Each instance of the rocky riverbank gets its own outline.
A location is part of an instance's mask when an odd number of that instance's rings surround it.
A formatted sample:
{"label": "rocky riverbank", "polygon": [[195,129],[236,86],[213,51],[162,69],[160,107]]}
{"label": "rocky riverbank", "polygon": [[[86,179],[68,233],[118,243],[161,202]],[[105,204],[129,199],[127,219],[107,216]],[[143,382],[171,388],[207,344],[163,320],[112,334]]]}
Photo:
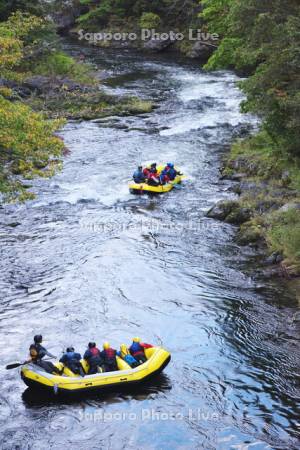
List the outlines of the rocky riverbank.
{"label": "rocky riverbank", "polygon": [[[192,0],[189,5],[191,12],[178,4],[171,5],[167,8],[162,7],[161,16],[154,13],[142,13],[143,7],[141,6],[140,17],[136,10],[128,17],[118,16],[118,12],[113,10],[104,13],[100,6],[91,1],[68,0],[61,5],[61,2],[53,1],[51,16],[58,31],[86,44],[99,47],[121,49],[129,48],[152,53],[159,53],[165,51],[171,51],[181,53],[190,58],[197,59],[204,64],[216,49],[218,38],[202,31],[202,22],[198,16],[201,9],[199,2]],[[131,11],[126,11],[129,16]]]}
{"label": "rocky riverbank", "polygon": [[173,52],[182,54],[188,58],[199,60],[200,63],[206,63],[217,47],[216,42],[210,35],[202,35],[197,38],[190,39],[188,31],[182,32],[179,30],[171,33],[166,29],[159,32],[151,32],[151,30],[147,30],[146,37],[142,34],[140,29],[135,26],[128,31],[128,28],[113,27],[113,25],[105,29],[101,29],[96,33],[89,32],[79,26],[72,27],[68,32],[71,37],[87,45],[103,48],[126,49],[133,49],[149,53]]}
{"label": "rocky riverbank", "polygon": [[11,100],[21,100],[36,111],[44,112],[50,118],[62,118],[78,120],[90,120],[105,117],[111,115],[129,115],[150,112],[154,106],[152,102],[132,97],[117,96],[109,95],[102,91],[95,78],[91,84],[80,83],[65,77],[61,77],[57,76],[53,77],[37,75],[28,78],[21,82],[17,82],[4,79],[0,79],[0,88],[7,88],[10,90],[7,98]]}
{"label": "rocky riverbank", "polygon": [[233,145],[231,152],[225,160],[221,173],[221,177],[233,181],[232,190],[236,195],[236,199],[218,202],[206,215],[209,217],[239,226],[236,238],[237,243],[241,245],[250,245],[257,249],[265,255],[261,269],[264,274],[270,276],[281,276],[292,278],[300,276],[300,256],[299,252],[300,234],[300,197],[298,168],[294,162],[280,159],[278,155],[271,155],[263,151],[257,141],[262,137],[259,135],[244,141],[240,141]]}

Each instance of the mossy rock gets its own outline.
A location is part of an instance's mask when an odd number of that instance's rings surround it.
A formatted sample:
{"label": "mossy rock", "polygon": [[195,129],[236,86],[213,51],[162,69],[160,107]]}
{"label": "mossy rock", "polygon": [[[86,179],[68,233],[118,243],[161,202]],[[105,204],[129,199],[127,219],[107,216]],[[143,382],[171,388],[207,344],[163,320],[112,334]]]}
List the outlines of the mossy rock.
{"label": "mossy rock", "polygon": [[299,277],[300,275],[300,261],[289,258],[287,258],[282,262],[282,266],[284,271],[290,277]]}
{"label": "mossy rock", "polygon": [[249,221],[251,217],[251,210],[248,208],[244,208],[239,205],[235,207],[231,210],[231,212],[227,215],[226,220],[226,222],[233,224],[240,225],[244,223]]}
{"label": "mossy rock", "polygon": [[264,241],[264,232],[261,226],[248,222],[243,225],[240,230],[238,234],[236,239],[239,244],[241,245],[245,245],[259,243]]}
{"label": "mossy rock", "polygon": [[225,220],[230,213],[234,210],[240,207],[239,202],[237,201],[220,201],[211,208],[207,213],[207,217],[219,220]]}

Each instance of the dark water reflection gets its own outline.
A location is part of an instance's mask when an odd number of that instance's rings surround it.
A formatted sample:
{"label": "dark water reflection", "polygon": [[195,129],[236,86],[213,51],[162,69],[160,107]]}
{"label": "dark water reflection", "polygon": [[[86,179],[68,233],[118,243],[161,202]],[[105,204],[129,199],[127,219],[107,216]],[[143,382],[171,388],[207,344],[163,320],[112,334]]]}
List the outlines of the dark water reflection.
{"label": "dark water reflection", "polygon": [[[206,219],[203,214],[216,200],[230,197],[230,183],[219,180],[220,159],[240,127],[247,129],[255,124],[254,119],[239,113],[240,94],[235,85],[236,77],[231,73],[206,74],[190,63],[131,54],[89,49],[89,57],[113,77],[103,83],[108,92],[135,94],[158,101],[159,106],[154,113],[137,117],[109,118],[99,122],[68,123],[62,134],[71,151],[62,173],[49,180],[35,181],[38,199],[23,205],[10,205],[1,210],[0,345],[2,358],[0,406],[0,426],[3,449],[120,448],[171,449],[298,448],[299,394],[299,312],[297,303],[284,282],[255,281],[247,274],[249,266],[259,264],[259,257],[250,249],[241,249],[232,241],[235,231],[231,226]],[[165,375],[139,390],[98,395],[72,402],[58,402],[31,394],[23,385],[16,370],[7,372],[2,368],[6,364],[24,357],[35,332],[43,333],[48,347],[59,356],[64,346],[72,344],[81,352],[89,340],[101,341],[108,339],[116,346],[136,335],[169,348],[173,357]],[[155,160],[176,161],[190,176],[184,187],[160,198],[133,197],[128,193],[127,181],[137,162]]]}

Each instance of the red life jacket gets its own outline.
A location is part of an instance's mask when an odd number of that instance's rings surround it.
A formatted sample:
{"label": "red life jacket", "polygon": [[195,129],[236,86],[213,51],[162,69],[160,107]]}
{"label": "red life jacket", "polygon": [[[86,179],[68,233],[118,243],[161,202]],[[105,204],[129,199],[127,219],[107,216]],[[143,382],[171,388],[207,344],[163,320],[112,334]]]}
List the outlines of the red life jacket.
{"label": "red life jacket", "polygon": [[95,347],[90,349],[90,353],[94,356],[100,356],[100,352],[98,348]]}
{"label": "red life jacket", "polygon": [[113,348],[109,348],[104,350],[105,355],[108,360],[114,359],[116,356],[116,350],[112,349]]}
{"label": "red life jacket", "polygon": [[140,344],[143,349],[146,349],[153,348],[153,345],[145,343],[142,343]]}
{"label": "red life jacket", "polygon": [[160,181],[167,183],[170,181],[170,177],[169,179],[168,174],[167,176],[166,174],[162,176],[162,180]]}
{"label": "red life jacket", "polygon": [[157,182],[159,182],[158,175],[157,173],[150,172],[148,176],[148,179],[152,179]]}
{"label": "red life jacket", "polygon": [[143,171],[144,176],[147,178],[149,177],[150,171],[148,168],[145,168]]}

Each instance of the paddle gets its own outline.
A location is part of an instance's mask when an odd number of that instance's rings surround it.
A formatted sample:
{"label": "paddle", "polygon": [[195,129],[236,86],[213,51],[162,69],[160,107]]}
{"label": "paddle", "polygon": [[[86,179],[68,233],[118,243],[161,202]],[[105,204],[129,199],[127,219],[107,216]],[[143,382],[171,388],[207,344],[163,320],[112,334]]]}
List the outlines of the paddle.
{"label": "paddle", "polygon": [[19,367],[28,363],[28,361],[21,363],[13,363],[6,366],[6,370],[9,370]]}
{"label": "paddle", "polygon": [[[26,361],[22,363],[13,363],[6,366],[6,370],[9,370],[14,369],[27,364],[31,362],[32,361]],[[44,361],[48,361],[50,359],[56,358],[53,356],[52,358],[44,359]]]}

